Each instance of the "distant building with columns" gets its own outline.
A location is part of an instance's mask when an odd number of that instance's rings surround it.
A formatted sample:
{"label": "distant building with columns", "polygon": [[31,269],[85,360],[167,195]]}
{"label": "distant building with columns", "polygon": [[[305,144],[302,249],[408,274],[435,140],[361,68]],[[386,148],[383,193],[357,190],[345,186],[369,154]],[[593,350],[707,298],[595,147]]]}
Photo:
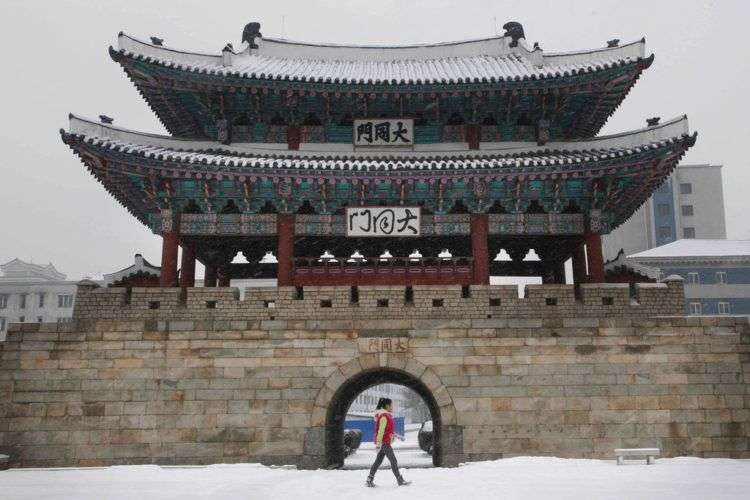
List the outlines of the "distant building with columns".
{"label": "distant building with columns", "polygon": [[57,270],[53,264],[41,265],[28,262],[16,258],[0,266],[0,323],[0,341],[4,340],[9,323],[37,323],[66,322],[71,320],[76,292],[76,282],[67,280],[67,276]]}
{"label": "distant building with columns", "polygon": [[625,260],[635,266],[651,268],[661,278],[671,275],[678,275],[683,278],[685,286],[685,313],[691,315],[750,315],[750,240],[681,239],[674,242],[628,256]]}

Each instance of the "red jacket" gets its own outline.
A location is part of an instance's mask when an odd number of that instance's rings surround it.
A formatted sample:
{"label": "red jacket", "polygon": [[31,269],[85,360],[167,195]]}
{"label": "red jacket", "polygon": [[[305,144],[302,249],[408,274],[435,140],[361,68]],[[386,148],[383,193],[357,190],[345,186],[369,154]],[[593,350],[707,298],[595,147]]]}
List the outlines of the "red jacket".
{"label": "red jacket", "polygon": [[382,435],[382,444],[391,444],[391,442],[394,432],[395,427],[393,418],[390,412],[384,409],[381,409],[376,411],[374,418],[375,420],[375,427],[373,440],[377,447],[380,443],[378,441],[378,437],[381,426],[381,421],[385,421],[384,431]]}

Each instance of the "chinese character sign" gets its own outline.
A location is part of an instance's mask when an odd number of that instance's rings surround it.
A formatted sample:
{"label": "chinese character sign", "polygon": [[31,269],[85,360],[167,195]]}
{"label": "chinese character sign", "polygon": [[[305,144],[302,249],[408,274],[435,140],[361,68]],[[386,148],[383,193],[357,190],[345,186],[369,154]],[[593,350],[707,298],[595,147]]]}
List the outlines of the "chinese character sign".
{"label": "chinese character sign", "polygon": [[421,213],[419,207],[402,207],[349,207],[346,212],[347,236],[352,237],[364,237],[368,236],[389,237],[420,236],[420,219]]}
{"label": "chinese character sign", "polygon": [[360,338],[358,343],[360,352],[369,353],[378,353],[382,352],[401,353],[408,351],[408,338],[400,337],[388,338],[379,337],[375,338]]}
{"label": "chinese character sign", "polygon": [[412,147],[414,140],[414,128],[413,119],[358,119],[354,121],[354,128],[353,132],[354,140],[354,146],[358,147],[375,146],[391,146]]}

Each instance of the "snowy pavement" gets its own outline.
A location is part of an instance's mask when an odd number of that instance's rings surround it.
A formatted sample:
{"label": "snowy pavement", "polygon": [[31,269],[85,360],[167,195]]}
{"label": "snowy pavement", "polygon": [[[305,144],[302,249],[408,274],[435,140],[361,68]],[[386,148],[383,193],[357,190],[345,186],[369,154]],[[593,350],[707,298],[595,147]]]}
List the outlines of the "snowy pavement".
{"label": "snowy pavement", "polygon": [[[432,467],[432,457],[417,446],[402,446],[394,449],[397,460],[400,467]],[[356,452],[345,459],[345,469],[369,469],[370,465],[374,462],[377,452],[373,445],[368,447],[361,447]],[[380,469],[391,469],[387,458],[384,459]]]}
{"label": "snowy pavement", "polygon": [[[405,439],[395,438],[392,444],[399,466],[400,467],[430,467],[433,465],[432,460],[432,456],[420,449],[418,443],[418,432],[419,426],[418,424],[410,429],[408,425],[405,435]],[[345,463],[344,467],[347,469],[368,469],[374,461],[377,453],[377,451],[372,441],[364,440],[357,451],[345,459]],[[384,459],[379,470],[386,469],[390,469],[390,465],[387,459]]]}
{"label": "snowy pavement", "polygon": [[429,499],[503,499],[606,500],[611,499],[714,500],[750,498],[750,461],[738,460],[685,458],[661,459],[651,466],[632,463],[619,467],[612,461],[548,458],[543,457],[523,457],[487,462],[478,462],[451,469],[427,468],[404,470],[405,477],[413,482],[409,487],[397,487],[389,471],[381,471],[376,478],[377,489],[364,488],[365,470],[301,471],[283,467],[265,467],[257,464],[217,465],[204,467],[166,468],[155,466],[127,466],[85,469],[19,469],[0,472],[0,497],[4,500],[51,499],[100,500],[177,500],[218,498],[222,500],[288,499],[325,500],[350,498]]}

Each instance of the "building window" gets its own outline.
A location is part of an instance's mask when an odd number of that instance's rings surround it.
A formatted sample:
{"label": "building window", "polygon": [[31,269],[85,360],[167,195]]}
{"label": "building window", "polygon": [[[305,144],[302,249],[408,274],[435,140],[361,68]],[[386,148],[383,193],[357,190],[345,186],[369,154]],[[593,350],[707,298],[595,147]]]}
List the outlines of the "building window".
{"label": "building window", "polygon": [[0,294],[0,309],[4,309],[7,308],[8,299],[8,295],[6,294]]}
{"label": "building window", "polygon": [[26,302],[27,294],[23,293],[19,295],[19,308],[21,309],[25,309],[26,307]]}
{"label": "building window", "polygon": [[698,315],[702,314],[702,304],[699,302],[690,302],[690,314],[693,315]]}
{"label": "building window", "polygon": [[43,321],[43,317],[42,316],[38,316],[37,318],[37,322],[40,323],[44,322]]}
{"label": "building window", "polygon": [[719,284],[726,284],[728,283],[727,278],[727,273],[723,271],[721,272],[716,272],[716,283]]}
{"label": "building window", "polygon": [[25,316],[20,316],[19,319],[19,323],[24,323],[25,321]]}
{"label": "building window", "polygon": [[700,277],[699,273],[695,272],[689,272],[687,276],[688,276],[688,284],[700,284]]}
{"label": "building window", "polygon": [[662,203],[657,205],[657,212],[659,216],[669,216],[671,212],[669,204]]}
{"label": "building window", "polygon": [[692,194],[692,184],[690,183],[681,183],[680,186],[680,194]]}
{"label": "building window", "polygon": [[38,294],[39,298],[39,308],[44,308],[45,300],[45,293],[40,293]]}
{"label": "building window", "polygon": [[687,239],[694,239],[695,237],[695,228],[691,227],[687,227],[683,228],[683,237]]}
{"label": "building window", "polygon": [[6,318],[4,317],[0,317],[0,332],[1,332],[5,331],[6,325]]}
{"label": "building window", "polygon": [[682,205],[681,209],[682,215],[683,216],[693,216],[694,214],[694,209],[693,205]]}
{"label": "building window", "polygon": [[730,303],[728,302],[718,302],[718,314],[725,315],[731,314],[730,313]]}
{"label": "building window", "polygon": [[660,227],[659,228],[659,233],[658,235],[660,239],[664,239],[671,238],[672,236],[672,232],[671,227],[667,226],[662,226]]}
{"label": "building window", "polygon": [[73,295],[67,294],[60,294],[62,295],[58,295],[58,307],[61,308],[68,308],[72,307],[73,303]]}

